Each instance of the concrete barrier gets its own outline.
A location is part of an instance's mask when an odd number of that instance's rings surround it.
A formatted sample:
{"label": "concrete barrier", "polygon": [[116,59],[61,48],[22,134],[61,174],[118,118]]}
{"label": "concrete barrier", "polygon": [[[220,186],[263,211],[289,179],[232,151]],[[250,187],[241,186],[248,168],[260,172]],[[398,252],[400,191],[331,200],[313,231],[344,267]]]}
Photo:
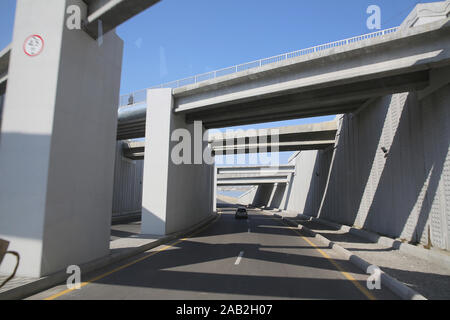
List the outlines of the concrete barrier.
{"label": "concrete barrier", "polygon": [[[297,228],[320,242],[324,245],[334,250],[343,256],[350,262],[364,272],[367,272],[367,268],[373,264],[370,263],[330,240],[308,228],[301,225],[289,218],[285,218],[279,215],[275,214],[273,215],[280,218],[288,224]],[[380,269],[381,273],[381,282],[401,298],[405,300],[427,300],[425,297],[396,279],[390,276]]]}

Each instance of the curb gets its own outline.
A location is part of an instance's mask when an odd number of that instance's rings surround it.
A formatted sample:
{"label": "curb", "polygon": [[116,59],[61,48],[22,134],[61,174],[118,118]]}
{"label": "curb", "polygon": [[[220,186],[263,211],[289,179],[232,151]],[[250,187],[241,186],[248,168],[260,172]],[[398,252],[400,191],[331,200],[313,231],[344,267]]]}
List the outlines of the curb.
{"label": "curb", "polygon": [[[131,249],[127,249],[87,263],[81,264],[80,267],[82,273],[89,273],[110,265],[132,257],[138,254],[159,246],[176,239],[186,236],[203,227],[214,222],[221,216],[219,214],[215,213],[197,224],[185,230],[168,235],[150,243]],[[20,300],[45,290],[62,283],[66,280],[68,275],[65,270],[63,270],[51,275],[40,278],[35,281],[26,284],[0,293],[0,300]]]}
{"label": "curb", "polygon": [[365,230],[352,227],[314,217],[300,214],[296,216],[309,221],[314,221],[336,229],[337,230],[341,230],[370,241],[377,244],[384,245],[419,258],[434,262],[440,264],[444,263],[450,267],[450,255],[447,256],[429,249],[425,249],[417,246],[384,236]]}
{"label": "curb", "polygon": [[[372,265],[372,264],[332,241],[310,229],[288,218],[284,218],[277,214],[272,214],[276,217],[281,219],[291,225],[296,227],[300,230],[314,238],[330,248],[333,249],[342,255],[354,265],[366,273],[368,267]],[[380,268],[381,274],[380,276],[382,283],[401,298],[405,300],[427,300],[425,297],[396,279],[387,274]]]}
{"label": "curb", "polygon": [[111,220],[111,225],[115,225],[123,223],[133,222],[135,221],[139,221],[141,218],[142,216],[140,211],[139,213],[135,213],[118,216],[113,216]]}

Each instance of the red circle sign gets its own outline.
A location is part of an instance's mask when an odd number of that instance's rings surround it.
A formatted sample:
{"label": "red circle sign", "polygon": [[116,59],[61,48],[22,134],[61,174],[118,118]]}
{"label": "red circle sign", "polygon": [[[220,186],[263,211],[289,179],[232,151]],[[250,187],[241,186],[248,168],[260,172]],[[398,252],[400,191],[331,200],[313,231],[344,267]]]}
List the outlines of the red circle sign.
{"label": "red circle sign", "polygon": [[33,57],[39,55],[42,51],[44,47],[44,42],[43,38],[39,35],[30,35],[25,41],[23,47],[24,53],[31,57]]}

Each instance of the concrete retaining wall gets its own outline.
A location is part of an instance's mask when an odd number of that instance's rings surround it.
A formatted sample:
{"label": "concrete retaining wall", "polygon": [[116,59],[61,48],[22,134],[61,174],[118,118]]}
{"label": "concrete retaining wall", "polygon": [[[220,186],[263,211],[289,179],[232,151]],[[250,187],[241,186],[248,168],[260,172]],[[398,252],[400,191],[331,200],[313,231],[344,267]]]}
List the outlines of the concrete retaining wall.
{"label": "concrete retaining wall", "polygon": [[240,196],[239,199],[238,203],[244,205],[252,204],[257,191],[258,186],[255,186]]}
{"label": "concrete retaining wall", "polygon": [[450,85],[447,85],[422,99],[418,93],[413,92],[396,94],[379,98],[373,101],[357,114],[340,116],[336,147],[321,151],[312,151],[302,152],[295,158],[296,172],[290,189],[286,190],[286,204],[279,208],[298,212],[348,225],[364,228],[387,236],[425,244],[431,243],[435,247],[450,250],[450,156],[449,152],[450,132]]}
{"label": "concrete retaining wall", "polygon": [[143,169],[143,160],[133,160],[123,157],[123,146],[124,142],[118,141],[116,147],[115,168],[113,202],[113,208],[112,215],[113,217],[125,215],[132,213],[140,212],[142,208],[142,191]]}
{"label": "concrete retaining wall", "polygon": [[417,93],[403,93],[381,98],[354,117],[344,116],[341,121],[338,141],[322,205],[311,210],[312,214],[322,218],[367,229],[391,237],[398,237],[415,242],[427,244],[430,240],[432,245],[449,250],[450,192],[450,164],[449,149],[450,133],[449,129],[450,119],[450,85],[419,101]]}

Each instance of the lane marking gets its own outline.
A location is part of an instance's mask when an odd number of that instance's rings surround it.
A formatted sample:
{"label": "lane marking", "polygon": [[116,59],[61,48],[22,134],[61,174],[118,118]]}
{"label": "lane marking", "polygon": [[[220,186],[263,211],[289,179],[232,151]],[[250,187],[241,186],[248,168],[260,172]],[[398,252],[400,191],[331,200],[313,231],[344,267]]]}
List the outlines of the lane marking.
{"label": "lane marking", "polygon": [[235,265],[239,265],[240,262],[244,253],[244,251],[241,251],[238,256],[235,262]]}
{"label": "lane marking", "polygon": [[[93,282],[97,281],[110,275],[126,268],[144,260],[148,258],[166,250],[176,245],[201,232],[213,224],[221,217],[221,213],[219,213],[217,218],[210,223],[195,231],[188,235],[187,237],[179,239],[170,244],[165,246],[162,248],[152,252],[142,257],[132,261],[126,264],[109,271],[80,284],[80,288],[81,288]],[[44,299],[45,300],[53,300],[66,294],[77,289],[73,288],[71,289],[67,289],[53,295]]]}
{"label": "lane marking", "polygon": [[[284,225],[294,232],[320,253],[324,257],[333,264],[336,269],[348,280],[352,282],[352,284],[370,300],[376,300],[375,296],[374,296],[365,288],[351,275],[332,258],[328,254],[322,250],[314,243],[301,234],[298,230],[290,226],[283,220],[281,220]],[[280,220],[272,217],[273,220],[278,221]]]}

